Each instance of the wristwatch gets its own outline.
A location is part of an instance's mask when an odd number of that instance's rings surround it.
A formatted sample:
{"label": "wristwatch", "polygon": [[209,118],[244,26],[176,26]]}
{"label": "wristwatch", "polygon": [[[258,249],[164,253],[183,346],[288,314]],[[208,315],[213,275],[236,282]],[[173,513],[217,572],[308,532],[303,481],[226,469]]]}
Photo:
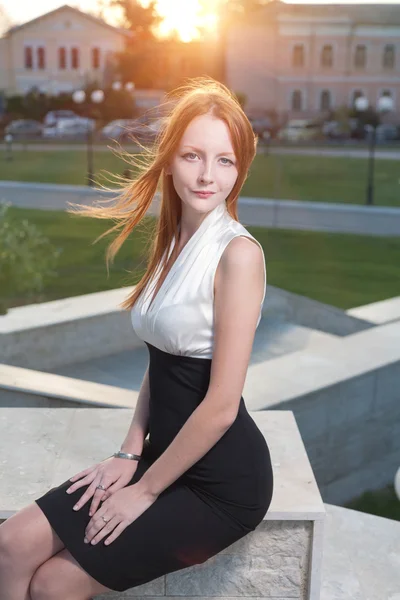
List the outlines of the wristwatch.
{"label": "wristwatch", "polygon": [[127,453],[120,451],[113,453],[113,457],[122,458],[126,459],[135,460],[139,461],[141,458],[141,456],[135,454]]}

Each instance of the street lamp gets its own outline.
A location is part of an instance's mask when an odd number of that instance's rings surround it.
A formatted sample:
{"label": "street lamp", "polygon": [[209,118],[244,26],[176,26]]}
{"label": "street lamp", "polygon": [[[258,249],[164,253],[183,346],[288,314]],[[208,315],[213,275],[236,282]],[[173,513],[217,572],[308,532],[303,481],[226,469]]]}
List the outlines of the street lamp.
{"label": "street lamp", "polygon": [[[87,185],[91,187],[93,186],[94,165],[93,164],[93,144],[92,127],[89,116],[87,118],[87,131],[86,129],[87,137]],[[96,104],[100,104],[104,99],[104,94],[103,90],[98,89],[91,92],[89,96],[90,101]],[[73,101],[77,104],[82,104],[86,99],[86,92],[83,90],[77,90],[73,92],[72,97]]]}
{"label": "street lamp", "polygon": [[[368,126],[370,134],[369,137],[369,149],[368,172],[368,177],[366,195],[366,205],[373,205],[374,179],[374,161],[376,141],[376,134],[377,124],[375,121],[373,124]],[[377,103],[376,110],[379,113],[383,114],[391,111],[394,105],[393,100],[390,96],[384,95],[379,98]],[[366,111],[369,107],[369,100],[364,96],[360,96],[355,99],[354,103],[356,110],[361,112]]]}
{"label": "street lamp", "polygon": [[132,92],[135,88],[135,84],[133,82],[129,81],[124,84],[126,85],[123,85],[121,81],[117,80],[113,82],[112,82],[111,86],[114,91],[119,91],[124,87],[126,91]]}

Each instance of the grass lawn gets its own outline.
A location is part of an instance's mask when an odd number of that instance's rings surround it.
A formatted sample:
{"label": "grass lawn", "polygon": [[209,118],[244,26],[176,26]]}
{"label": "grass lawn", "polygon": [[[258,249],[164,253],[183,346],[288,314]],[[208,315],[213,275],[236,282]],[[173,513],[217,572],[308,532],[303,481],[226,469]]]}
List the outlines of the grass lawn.
{"label": "grass lawn", "polygon": [[[247,196],[359,204],[364,204],[367,172],[367,159],[315,156],[277,155],[260,155],[256,156],[243,189],[243,195]],[[15,152],[13,161],[6,161],[0,156],[0,180],[46,182],[84,185],[86,176],[86,155],[83,146],[82,150],[46,151],[37,151],[31,150]],[[375,160],[375,205],[400,206],[400,164],[398,160]],[[111,152],[97,151],[95,155],[95,170],[101,183],[106,183],[100,173],[106,171],[120,175],[129,165]]]}
{"label": "grass lawn", "polygon": [[[248,230],[263,244],[267,265],[268,283],[344,309],[395,296],[400,294],[400,238],[385,238],[340,234],[269,229],[248,226]],[[11,305],[24,304],[34,301],[44,301],[136,284],[145,271],[145,259],[141,254],[144,250],[153,217],[147,217],[135,234],[123,245],[110,271],[108,279],[104,258],[106,246],[112,240],[105,238],[93,246],[92,241],[109,227],[108,222],[69,214],[63,212],[26,209],[10,207],[10,215],[36,224],[40,230],[55,246],[63,249],[58,265],[58,277],[49,281],[43,294],[33,300],[14,299]]]}
{"label": "grass lawn", "polygon": [[395,520],[400,521],[400,502],[395,493],[394,486],[392,483],[380,490],[366,492],[357,498],[345,505],[345,507],[367,513]]}

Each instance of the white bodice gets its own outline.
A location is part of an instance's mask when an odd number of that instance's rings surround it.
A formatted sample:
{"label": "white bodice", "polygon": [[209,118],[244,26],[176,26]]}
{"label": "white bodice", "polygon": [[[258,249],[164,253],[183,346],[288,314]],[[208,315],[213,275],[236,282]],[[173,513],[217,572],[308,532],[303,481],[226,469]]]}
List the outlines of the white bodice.
{"label": "white bodice", "polygon": [[[158,268],[153,278],[142,292],[131,311],[132,326],[139,338],[163,351],[173,354],[212,359],[213,347],[214,276],[221,256],[228,243],[235,237],[240,236],[250,237],[263,250],[259,242],[238,222],[229,215],[224,201],[207,214],[201,224],[182,249],[163,282],[153,302],[149,305],[160,273]],[[264,291],[257,327],[261,319],[262,306],[266,292],[267,276],[264,256]],[[175,244],[174,238],[170,247],[169,257]]]}

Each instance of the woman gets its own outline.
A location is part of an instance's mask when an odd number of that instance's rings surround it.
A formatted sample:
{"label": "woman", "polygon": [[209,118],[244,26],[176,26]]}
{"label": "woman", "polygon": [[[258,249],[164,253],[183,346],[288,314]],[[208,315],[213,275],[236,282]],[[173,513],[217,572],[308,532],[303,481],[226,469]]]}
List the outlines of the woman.
{"label": "woman", "polygon": [[122,306],[130,311],[134,330],[147,346],[149,359],[133,419],[119,453],[77,474],[20,511],[0,526],[0,600],[84,600],[111,590],[123,591],[208,559],[258,527],[270,505],[273,488],[273,476],[268,444],[245,408],[242,391],[266,289],[266,270],[262,246],[237,220],[237,200],[255,153],[257,140],[238,102],[225,86],[209,78],[198,78],[178,90],[178,97],[139,177],[122,192],[111,207],[78,208],[83,215],[117,219],[122,230],[109,248],[107,259],[113,258],[123,242],[144,216],[154,197],[159,181],[162,185],[160,213],[147,272]]}

